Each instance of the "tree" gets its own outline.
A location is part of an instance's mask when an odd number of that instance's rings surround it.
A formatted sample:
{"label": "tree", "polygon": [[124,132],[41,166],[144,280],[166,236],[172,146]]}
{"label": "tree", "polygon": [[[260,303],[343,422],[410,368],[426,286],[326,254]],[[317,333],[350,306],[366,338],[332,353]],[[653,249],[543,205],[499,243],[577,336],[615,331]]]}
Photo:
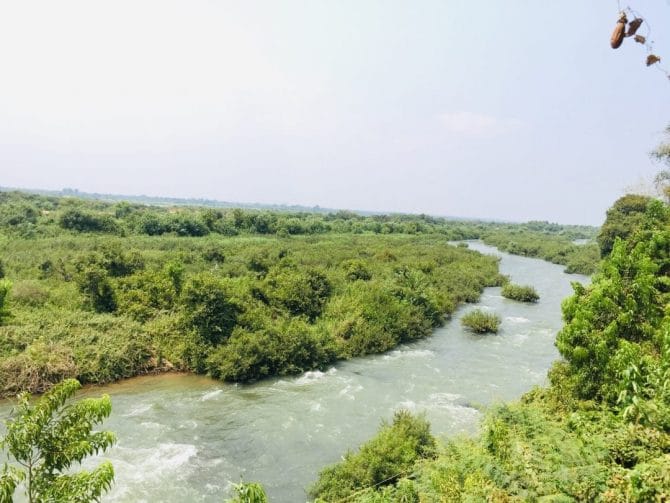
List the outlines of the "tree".
{"label": "tree", "polygon": [[72,472],[74,463],[80,463],[88,456],[103,452],[116,441],[115,435],[107,431],[91,431],[94,427],[111,414],[111,402],[108,396],[84,399],[74,403],[65,404],[81,386],[75,379],[68,379],[55,386],[32,406],[29,393],[19,395],[15,416],[6,422],[6,435],[0,438],[0,446],[9,460],[0,472],[0,501],[8,503],[21,483],[24,487],[27,500],[31,503],[52,501],[65,502],[87,502],[97,500],[112,487],[114,472],[111,463],[105,461],[92,471]]}
{"label": "tree", "polygon": [[237,316],[239,312],[238,306],[231,301],[224,283],[211,275],[202,274],[193,278],[185,289],[183,296],[183,302],[186,314],[186,321],[189,326],[195,329],[202,339],[212,344],[218,344],[226,340],[230,335],[237,322]]}
{"label": "tree", "polygon": [[87,307],[99,313],[115,311],[117,307],[116,296],[114,289],[109,279],[105,270],[97,266],[89,266],[77,276],[77,282],[80,292],[84,295],[86,308]]}
{"label": "tree", "polygon": [[608,256],[612,251],[616,238],[627,239],[641,225],[648,203],[653,199],[646,196],[632,194],[628,194],[618,199],[607,212],[606,219],[597,238],[602,257]]}

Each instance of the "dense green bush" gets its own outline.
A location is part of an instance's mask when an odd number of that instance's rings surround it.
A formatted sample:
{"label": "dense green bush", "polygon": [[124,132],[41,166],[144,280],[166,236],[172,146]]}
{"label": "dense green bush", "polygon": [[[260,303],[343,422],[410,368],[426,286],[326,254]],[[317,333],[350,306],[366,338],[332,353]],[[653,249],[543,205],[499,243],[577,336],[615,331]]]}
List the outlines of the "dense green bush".
{"label": "dense green bush", "polygon": [[240,309],[232,300],[224,282],[208,274],[202,274],[191,279],[184,289],[183,302],[185,309],[185,318],[187,326],[193,328],[203,339],[212,344],[219,344],[228,338],[236,324],[236,320]]}
{"label": "dense green bush", "polygon": [[266,278],[268,297],[271,301],[283,307],[291,314],[297,316],[305,315],[308,319],[313,320],[321,314],[323,307],[331,294],[332,288],[328,278],[320,272],[313,270],[301,270],[290,267],[278,267],[273,269]]}
{"label": "dense green bush", "polygon": [[227,344],[220,346],[210,354],[207,362],[209,373],[214,377],[231,381],[246,381],[259,379],[274,375],[285,375],[301,373],[305,371],[323,367],[335,360],[337,356],[335,348],[330,338],[317,333],[305,322],[298,320],[285,320],[280,322],[276,321],[264,329],[251,332],[241,329],[236,329]]}
{"label": "dense green bush", "polygon": [[325,469],[319,474],[319,479],[309,492],[321,501],[337,501],[348,498],[354,493],[362,489],[379,485],[391,485],[400,479],[409,475],[412,468],[417,460],[430,458],[435,455],[435,441],[430,432],[429,422],[422,416],[415,416],[404,410],[395,413],[392,423],[383,423],[378,434],[360,448],[359,452],[346,454],[341,462]]}
{"label": "dense green bush", "polygon": [[76,278],[77,284],[84,299],[84,306],[95,311],[100,313],[107,312],[107,313],[115,311],[117,306],[115,290],[105,270],[94,265],[86,268],[79,272]]}
{"label": "dense green bush", "polygon": [[617,238],[626,239],[639,227],[643,220],[646,209],[649,203],[652,199],[647,196],[628,194],[618,199],[607,212],[605,221],[602,226],[597,238],[602,258],[610,254]]}
{"label": "dense green bush", "polygon": [[[570,366],[575,389],[581,398],[604,398],[613,403],[617,401],[627,379],[623,379],[625,370],[635,368],[634,374],[628,373],[631,387],[639,388],[649,366],[645,359],[660,352],[664,339],[658,332],[665,314],[665,301],[668,297],[668,282],[665,274],[659,274],[661,268],[667,267],[670,232],[667,227],[670,216],[667,208],[661,208],[661,214],[657,215],[654,209],[659,204],[651,205],[646,217],[646,225],[658,230],[641,231],[627,242],[617,239],[609,256],[603,263],[591,286],[575,285],[575,295],[564,302],[563,312],[566,323],[557,338],[557,347]],[[653,223],[660,216],[662,221]]]}
{"label": "dense green bush", "polygon": [[476,333],[484,334],[485,333],[497,333],[502,320],[496,313],[488,313],[479,309],[475,309],[467,313],[460,319],[463,326]]}
{"label": "dense green bush", "polygon": [[118,231],[118,226],[111,215],[99,214],[75,208],[71,208],[63,212],[59,218],[59,225],[64,229],[72,230],[80,232],[102,232],[113,233]]}
{"label": "dense green bush", "polygon": [[522,302],[533,303],[539,301],[539,295],[533,287],[528,285],[519,285],[511,283],[507,283],[502,288],[501,293],[503,297]]}

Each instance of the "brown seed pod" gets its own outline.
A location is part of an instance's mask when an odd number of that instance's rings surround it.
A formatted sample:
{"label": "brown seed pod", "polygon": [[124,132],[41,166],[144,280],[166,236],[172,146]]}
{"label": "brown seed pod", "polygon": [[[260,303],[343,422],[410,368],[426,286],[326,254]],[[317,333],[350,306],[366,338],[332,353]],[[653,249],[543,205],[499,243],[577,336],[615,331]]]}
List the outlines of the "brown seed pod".
{"label": "brown seed pod", "polygon": [[646,38],[643,36],[639,35],[635,35],[634,37],[634,41],[641,44],[645,44],[646,42]]}
{"label": "brown seed pod", "polygon": [[629,23],[628,24],[628,30],[626,34],[626,37],[630,37],[635,35],[637,31],[643,22],[643,18],[636,18]]}
{"label": "brown seed pod", "polygon": [[661,61],[661,58],[653,54],[649,54],[647,57],[646,62],[646,66],[650,66]]}
{"label": "brown seed pod", "polygon": [[623,41],[625,35],[627,19],[625,13],[622,12],[612,34],[610,43],[612,48],[616,49],[620,47]]}

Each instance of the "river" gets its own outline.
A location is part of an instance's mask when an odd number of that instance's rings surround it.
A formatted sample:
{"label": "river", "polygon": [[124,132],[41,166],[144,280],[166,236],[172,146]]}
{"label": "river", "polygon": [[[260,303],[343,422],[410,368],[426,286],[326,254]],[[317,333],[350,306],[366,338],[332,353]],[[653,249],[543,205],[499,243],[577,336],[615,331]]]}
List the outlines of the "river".
{"label": "river", "polygon": [[[560,301],[571,293],[570,281],[589,282],[585,276],[563,274],[563,267],[536,259],[510,255],[478,242],[470,242],[470,249],[501,256],[500,270],[516,283],[533,285],[541,296],[539,303],[528,305],[501,298],[500,288],[486,288],[478,304],[461,307],[444,327],[437,329],[431,337],[388,353],[342,362],[323,372],[309,372],[297,377],[272,379],[249,385],[229,385],[200,376],[172,374],[137,378],[103,387],[89,388],[83,394],[98,395],[104,392],[112,395],[113,414],[103,425],[118,434],[118,444],[103,457],[112,461],[117,474],[113,490],[102,500],[109,502],[220,502],[230,495],[231,485],[241,480],[262,482],[273,502],[302,502],[308,499],[305,489],[325,465],[338,461],[347,449],[354,449],[375,433],[382,419],[389,419],[397,408],[425,411],[436,436],[476,433],[481,406],[516,399],[534,385],[544,383],[550,363],[558,357],[553,341],[561,324]],[[463,331],[458,318],[474,307],[495,310],[503,319],[499,335],[479,336]],[[8,405],[0,405],[0,418],[7,415]]]}

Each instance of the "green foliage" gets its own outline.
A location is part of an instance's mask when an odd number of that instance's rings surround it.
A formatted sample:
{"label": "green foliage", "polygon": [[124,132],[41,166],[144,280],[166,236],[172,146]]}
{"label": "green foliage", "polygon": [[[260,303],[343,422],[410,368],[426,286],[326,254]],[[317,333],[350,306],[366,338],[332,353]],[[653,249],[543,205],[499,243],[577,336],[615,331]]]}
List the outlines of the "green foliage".
{"label": "green foliage", "polygon": [[607,212],[605,221],[602,226],[597,238],[598,243],[602,257],[609,255],[613,249],[616,239],[619,238],[624,240],[631,236],[643,221],[645,212],[648,204],[652,199],[647,196],[628,194],[618,199],[614,204]]}
{"label": "green foliage", "polygon": [[502,319],[496,314],[483,311],[479,309],[475,309],[465,314],[461,319],[462,325],[467,328],[476,333],[482,334],[489,333],[497,333]]}
{"label": "green foliage", "polygon": [[82,232],[101,232],[112,233],[117,232],[118,228],[112,216],[103,214],[98,214],[76,208],[71,208],[63,212],[60,216],[58,222],[60,226],[64,229]]}
{"label": "green foliage", "polygon": [[6,279],[0,279],[0,324],[9,316],[8,303],[8,298],[12,288],[12,282]]}
{"label": "green foliage", "polygon": [[502,288],[501,293],[503,297],[522,302],[533,303],[537,302],[539,299],[539,295],[533,287],[528,285],[519,285],[511,283],[506,283]]}
{"label": "green foliage", "polygon": [[[152,371],[175,369],[206,373],[228,380],[243,381],[319,368],[343,358],[389,350],[399,344],[428,336],[460,303],[476,301],[485,286],[500,284],[496,260],[465,249],[447,246],[446,239],[478,237],[489,224],[454,222],[422,215],[362,216],[352,213],[316,214],[189,207],[156,207],[0,192],[0,212],[28,206],[30,219],[14,226],[0,220],[0,232],[12,238],[0,241],[0,254],[13,282],[10,316],[0,326],[0,395],[5,396],[24,390],[43,392],[63,378],[75,377],[84,382],[104,382]],[[276,237],[282,229],[291,239]],[[109,227],[95,223],[113,222]]]}
{"label": "green foliage", "polygon": [[234,486],[236,497],[228,501],[228,503],[267,503],[268,499],[267,495],[261,485],[257,483],[246,483],[242,482]]}
{"label": "green foliage", "polygon": [[269,300],[286,308],[290,314],[297,316],[303,315],[312,320],[319,316],[332,291],[331,284],[325,275],[315,270],[300,270],[292,268],[274,268],[266,278]]}
{"label": "green foliage", "polygon": [[417,460],[431,458],[435,453],[436,444],[427,421],[423,416],[415,416],[404,410],[396,412],[391,424],[383,422],[379,431],[375,437],[363,445],[357,453],[347,453],[341,462],[325,469],[319,474],[319,479],[310,491],[312,495],[326,501],[337,501],[348,498],[363,489],[394,484],[400,479],[409,475]]}
{"label": "green foliage", "polygon": [[270,326],[251,332],[241,329],[236,329],[227,344],[220,346],[210,354],[208,361],[209,372],[213,377],[231,381],[244,381],[255,380],[269,376],[294,374],[322,367],[336,359],[335,347],[329,338],[318,334],[302,320],[290,320],[274,321]]}
{"label": "green foliage", "polygon": [[558,336],[557,345],[564,359],[555,363],[549,374],[551,387],[533,389],[518,403],[495,407],[485,413],[479,438],[454,439],[438,447],[436,458],[417,462],[407,471],[408,477],[394,486],[350,492],[347,501],[359,502],[403,501],[589,501],[634,502],[667,501],[670,495],[670,315],[668,308],[670,297],[670,224],[668,207],[657,201],[647,204],[645,213],[626,240],[615,239],[611,253],[601,262],[590,286],[573,284],[575,294],[563,303],[564,326]]}
{"label": "green foliage", "polygon": [[91,455],[103,452],[115,442],[115,435],[105,431],[93,431],[94,427],[111,414],[111,401],[107,395],[97,399],[89,398],[73,403],[65,404],[81,386],[76,380],[65,380],[41,397],[36,403],[32,404],[28,394],[19,395],[18,404],[13,417],[6,422],[6,435],[0,439],[0,446],[7,454],[10,463],[4,465],[0,480],[0,495],[3,501],[10,501],[19,483],[24,484],[26,499],[31,502],[61,501],[66,502],[86,502],[98,499],[110,489],[115,474],[110,462],[105,462],[92,471],[73,472],[72,467]]}
{"label": "green foliage", "polygon": [[517,227],[509,228],[495,228],[485,233],[482,238],[484,242],[512,254],[530,257],[541,258],[550,262],[567,266],[565,272],[589,275],[594,272],[600,258],[597,245],[592,243],[580,244],[573,243],[574,239],[590,238],[594,237],[594,233],[588,228],[563,228],[555,224],[537,225],[531,222]]}
{"label": "green foliage", "polygon": [[355,281],[359,280],[366,281],[370,280],[372,278],[372,274],[369,269],[365,266],[364,262],[360,260],[351,260],[341,264],[345,271],[345,276],[348,281]]}
{"label": "green foliage", "polygon": [[116,298],[116,294],[105,270],[97,266],[93,265],[85,268],[77,275],[76,279],[79,290],[84,297],[84,304],[86,308],[93,310],[99,313],[112,312],[116,310],[117,305]]}
{"label": "green foliage", "polygon": [[183,295],[183,302],[185,309],[185,315],[186,325],[196,330],[202,339],[212,344],[218,344],[226,340],[230,335],[236,323],[236,319],[240,309],[230,298],[225,283],[208,274],[202,274],[192,278],[185,288]]}
{"label": "green foliage", "polygon": [[[649,368],[648,356],[656,361],[662,339],[659,334],[668,290],[665,275],[659,273],[661,268],[665,268],[667,260],[667,245],[670,241],[670,231],[665,227],[658,230],[641,231],[627,243],[617,239],[609,256],[604,260],[592,285],[586,288],[575,284],[575,295],[564,302],[563,312],[566,323],[557,338],[557,347],[570,366],[575,391],[581,398],[604,399],[611,403],[616,401],[631,379],[636,380],[630,387],[639,388],[639,380],[644,379],[639,373],[646,374],[645,368]],[[654,218],[652,206],[646,217],[650,226]]]}

